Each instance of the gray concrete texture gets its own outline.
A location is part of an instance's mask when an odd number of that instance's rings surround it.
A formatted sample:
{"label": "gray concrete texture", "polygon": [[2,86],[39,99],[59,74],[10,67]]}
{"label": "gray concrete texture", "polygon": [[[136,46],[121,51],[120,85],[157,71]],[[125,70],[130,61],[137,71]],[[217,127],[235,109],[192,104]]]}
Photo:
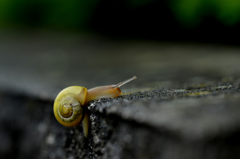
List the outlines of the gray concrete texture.
{"label": "gray concrete texture", "polygon": [[[236,158],[240,157],[240,88],[240,48],[235,46],[223,46],[215,44],[187,44],[132,40],[112,39],[105,37],[99,37],[77,33],[52,32],[36,30],[14,31],[0,31],[0,128],[0,158],[66,158],[73,159],[77,158],[124,159],[130,158],[143,159],[171,159],[175,158],[182,159],[203,159]],[[127,94],[113,99],[102,99],[88,103],[88,108],[91,113],[90,118],[91,122],[90,135],[87,139],[83,135],[81,125],[73,128],[67,128],[59,124],[54,117],[52,109],[53,101],[60,90],[71,85],[79,85],[88,88],[104,85],[115,84],[129,78],[136,74],[138,79],[120,88]]]}

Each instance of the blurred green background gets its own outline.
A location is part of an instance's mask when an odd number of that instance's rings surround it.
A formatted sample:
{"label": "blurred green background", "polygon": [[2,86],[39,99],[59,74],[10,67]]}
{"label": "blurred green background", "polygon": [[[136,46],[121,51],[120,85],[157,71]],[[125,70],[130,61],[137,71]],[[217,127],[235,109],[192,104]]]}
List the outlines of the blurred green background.
{"label": "blurred green background", "polygon": [[147,38],[160,40],[175,41],[218,42],[223,43],[239,43],[232,39],[229,42],[230,35],[237,32],[240,25],[240,0],[167,0],[163,1],[153,0],[75,0],[68,1],[64,0],[5,0],[0,0],[0,28],[19,27],[29,27],[49,29],[54,29],[75,30],[92,32],[117,37]]}

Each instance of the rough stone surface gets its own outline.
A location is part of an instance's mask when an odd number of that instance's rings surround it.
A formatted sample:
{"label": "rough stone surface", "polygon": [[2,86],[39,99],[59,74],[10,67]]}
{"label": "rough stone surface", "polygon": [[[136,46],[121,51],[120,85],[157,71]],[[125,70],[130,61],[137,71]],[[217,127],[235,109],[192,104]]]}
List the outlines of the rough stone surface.
{"label": "rough stone surface", "polygon": [[[41,31],[13,32],[0,32],[0,142],[0,158],[48,158],[52,159],[61,158],[75,159],[81,158],[120,159],[135,158],[139,159],[156,158],[171,159],[175,158],[182,159],[223,159],[240,157],[240,74],[240,48],[213,45],[173,44],[167,43],[114,40],[69,34],[60,34]],[[60,90],[70,85],[82,85],[88,88],[108,84],[115,84],[134,75],[138,76],[138,79],[122,87],[125,95],[112,99],[102,99],[88,103],[88,108],[91,113],[90,117],[91,123],[90,134],[88,138],[84,138],[81,125],[73,128],[66,128],[57,123],[52,111],[53,100]]]}

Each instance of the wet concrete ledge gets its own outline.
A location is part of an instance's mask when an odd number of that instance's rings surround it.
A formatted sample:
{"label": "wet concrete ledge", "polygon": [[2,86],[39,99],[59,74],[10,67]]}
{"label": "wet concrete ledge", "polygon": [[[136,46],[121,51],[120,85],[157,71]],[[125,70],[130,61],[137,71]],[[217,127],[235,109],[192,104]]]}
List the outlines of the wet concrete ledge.
{"label": "wet concrete ledge", "polygon": [[[0,158],[98,158],[102,159],[113,158],[162,158],[167,159],[178,158],[182,159],[191,158],[207,158],[211,159],[220,158],[238,158],[240,147],[240,106],[240,79],[239,48],[203,45],[186,45],[136,42],[128,43],[121,41],[115,41],[81,38],[81,36],[64,35],[57,39],[55,34],[29,34],[27,39],[22,37],[23,33],[8,36],[7,41],[1,33],[0,92],[1,109],[0,114]],[[123,91],[131,94],[112,99],[103,99],[88,103],[88,108],[91,112],[91,132],[88,138],[83,137],[81,125],[74,128],[66,128],[57,123],[52,111],[53,100],[58,92],[66,86],[84,83],[88,88],[105,84],[115,84],[133,75],[139,75],[139,79],[123,87]],[[125,57],[115,65],[112,61],[119,57],[111,51],[120,50]],[[91,57],[98,56],[99,51],[103,57],[100,62]],[[142,53],[128,53],[138,51],[143,49]],[[66,43],[66,38],[73,43]],[[82,73],[76,74],[76,69]],[[95,72],[97,67],[100,72]],[[101,48],[103,44],[107,48]]]}

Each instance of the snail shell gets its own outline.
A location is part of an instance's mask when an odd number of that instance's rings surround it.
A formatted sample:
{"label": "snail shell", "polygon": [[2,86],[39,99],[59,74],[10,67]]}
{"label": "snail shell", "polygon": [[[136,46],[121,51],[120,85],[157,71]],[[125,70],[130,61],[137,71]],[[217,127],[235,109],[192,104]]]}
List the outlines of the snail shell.
{"label": "snail shell", "polygon": [[87,90],[85,87],[77,86],[71,86],[62,90],[57,96],[54,103],[54,112],[55,116],[59,123],[60,123],[65,126],[70,127],[76,126],[77,125],[83,120],[85,112],[82,106],[84,106],[87,94]]}

